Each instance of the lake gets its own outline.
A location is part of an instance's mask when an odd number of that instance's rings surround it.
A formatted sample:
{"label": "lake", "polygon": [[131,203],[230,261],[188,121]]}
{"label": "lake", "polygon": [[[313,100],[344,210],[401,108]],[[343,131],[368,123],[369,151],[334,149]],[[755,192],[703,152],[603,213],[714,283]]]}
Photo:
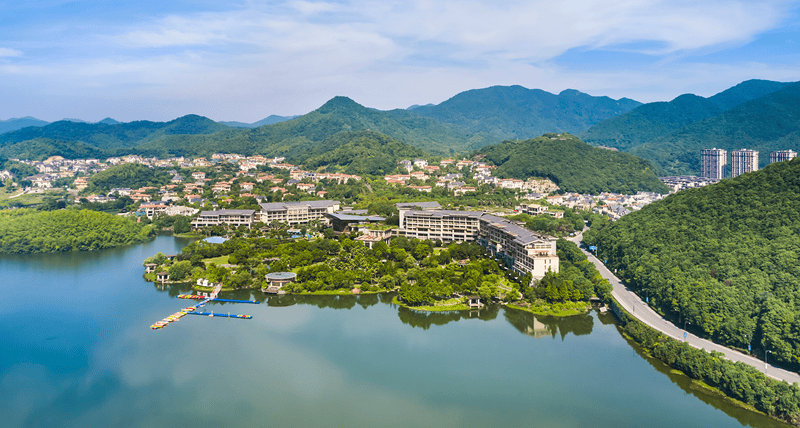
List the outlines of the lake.
{"label": "lake", "polygon": [[[181,426],[385,426],[686,427],[784,427],[778,422],[728,404],[724,399],[695,391],[687,379],[646,358],[619,334],[611,315],[595,313],[562,319],[537,316],[499,306],[470,312],[424,314],[393,306],[389,295],[336,296],[254,296],[266,304],[208,304],[205,311],[254,315],[250,320],[188,316],[158,331],[149,330],[154,322],[190,304],[175,296],[190,289],[183,286],[162,287],[143,281],[143,260],[159,251],[175,255],[189,240],[160,236],[150,243],[95,252],[0,257],[0,398],[0,426],[17,427],[103,426],[146,427]],[[225,298],[251,299],[250,291],[221,295]]]}

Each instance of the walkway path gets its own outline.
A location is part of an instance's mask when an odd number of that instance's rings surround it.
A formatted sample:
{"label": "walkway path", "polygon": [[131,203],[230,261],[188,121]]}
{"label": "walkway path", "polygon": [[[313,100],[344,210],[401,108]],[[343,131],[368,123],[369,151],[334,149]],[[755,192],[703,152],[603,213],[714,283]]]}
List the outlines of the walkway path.
{"label": "walkway path", "polygon": [[[800,377],[797,373],[785,370],[766,364],[761,360],[703,339],[685,331],[663,318],[645,303],[638,295],[631,291],[599,260],[592,254],[582,248],[580,249],[597,268],[601,275],[609,281],[613,287],[612,295],[623,308],[636,318],[647,325],[679,341],[686,340],[692,347],[723,353],[727,359],[735,362],[740,361],[753,367],[773,378],[791,383],[800,383]],[[572,238],[567,238],[578,244],[582,241],[582,233]]]}

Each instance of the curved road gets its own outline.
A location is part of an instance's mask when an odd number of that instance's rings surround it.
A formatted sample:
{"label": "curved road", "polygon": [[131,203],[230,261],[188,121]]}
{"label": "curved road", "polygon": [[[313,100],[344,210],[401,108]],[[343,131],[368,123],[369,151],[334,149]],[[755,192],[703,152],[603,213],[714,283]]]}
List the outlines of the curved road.
{"label": "curved road", "polygon": [[[686,340],[692,347],[723,353],[727,359],[735,362],[740,361],[753,367],[775,379],[786,381],[791,384],[800,382],[800,377],[797,373],[778,368],[771,365],[767,365],[761,360],[698,337],[681,329],[665,319],[653,310],[633,292],[628,289],[605,265],[592,254],[580,247],[582,233],[573,238],[568,238],[577,244],[581,250],[596,267],[602,276],[608,280],[613,286],[612,295],[621,306],[633,316],[649,326],[677,340],[682,341]],[[683,338],[687,332],[686,339]]]}

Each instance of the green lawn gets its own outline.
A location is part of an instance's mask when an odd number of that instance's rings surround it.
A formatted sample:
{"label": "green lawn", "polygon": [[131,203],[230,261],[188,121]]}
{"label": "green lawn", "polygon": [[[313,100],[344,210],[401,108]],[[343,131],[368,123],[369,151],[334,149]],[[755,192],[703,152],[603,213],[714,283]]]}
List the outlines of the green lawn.
{"label": "green lawn", "polygon": [[214,258],[205,259],[203,260],[205,264],[209,264],[214,263],[217,265],[226,264],[228,264],[229,256],[230,255],[225,255],[227,256],[222,256]]}
{"label": "green lawn", "polygon": [[13,197],[21,194],[21,190],[16,190],[12,188],[2,187],[0,190],[0,207],[10,206],[13,204],[21,204],[26,207],[41,204],[46,197],[59,197],[63,196],[65,192],[62,190],[55,190],[47,191],[44,193],[36,193],[21,195],[23,196]]}
{"label": "green lawn", "polygon": [[446,304],[438,304],[435,306],[409,306],[403,303],[399,300],[399,296],[395,296],[392,301],[392,303],[414,310],[419,311],[435,312],[454,311],[467,310],[471,309],[468,305],[461,303],[461,300],[456,298],[440,302]]}
{"label": "green lawn", "polygon": [[569,302],[561,304],[560,303],[550,304],[535,305],[528,307],[522,307],[511,304],[507,305],[508,307],[533,313],[535,315],[563,317],[576,315],[588,312],[587,311],[588,302]]}

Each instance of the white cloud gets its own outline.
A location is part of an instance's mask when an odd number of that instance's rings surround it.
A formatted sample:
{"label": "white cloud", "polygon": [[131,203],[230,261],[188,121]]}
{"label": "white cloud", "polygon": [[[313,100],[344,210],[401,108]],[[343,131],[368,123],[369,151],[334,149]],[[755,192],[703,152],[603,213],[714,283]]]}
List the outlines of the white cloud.
{"label": "white cloud", "polygon": [[[36,81],[30,100],[56,95],[72,108],[87,98],[92,109],[123,109],[96,113],[98,119],[111,115],[119,119],[170,119],[190,112],[208,115],[215,119],[256,121],[270,114],[303,114],[336,95],[347,95],[368,106],[385,109],[419,103],[440,102],[461,91],[498,84],[515,84],[557,92],[570,87],[595,95],[626,96],[643,101],[663,100],[691,90],[705,95],[750,78],[796,80],[800,64],[769,64],[767,59],[740,58],[728,65],[692,64],[685,58],[695,52],[745,43],[765,31],[780,26],[788,3],[782,2],[627,0],[438,1],[426,0],[395,1],[361,0],[330,2],[291,0],[280,3],[249,2],[237,10],[169,15],[116,27],[97,28],[88,36],[83,33],[63,41],[72,55],[65,57],[34,56],[28,48],[24,60],[14,64],[0,64],[0,75],[13,76],[19,84]],[[628,50],[649,55],[655,65],[606,67],[600,72],[589,64],[558,66],[553,60],[567,50]],[[18,50],[0,48],[0,56],[22,56]],[[0,116],[18,114],[1,110],[18,106],[0,106]],[[60,108],[51,97],[45,105]],[[66,114],[52,113],[58,119]]]}
{"label": "white cloud", "polygon": [[14,49],[0,47],[0,57],[18,57],[22,56],[22,52]]}

